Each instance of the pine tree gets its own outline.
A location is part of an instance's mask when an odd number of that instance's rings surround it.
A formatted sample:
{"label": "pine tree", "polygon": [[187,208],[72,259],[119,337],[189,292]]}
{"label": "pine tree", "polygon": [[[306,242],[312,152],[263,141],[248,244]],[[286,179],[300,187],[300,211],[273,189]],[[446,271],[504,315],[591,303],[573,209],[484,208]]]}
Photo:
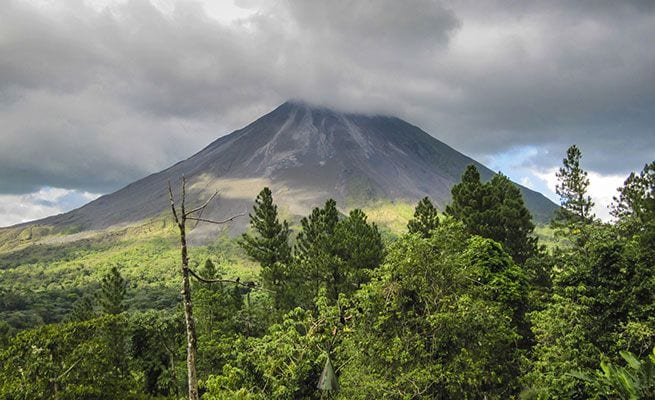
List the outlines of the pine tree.
{"label": "pine tree", "polygon": [[527,259],[536,254],[537,248],[537,239],[534,235],[534,226],[530,212],[525,206],[519,189],[505,176],[499,173],[493,177],[487,185],[493,199],[494,205],[487,211],[485,221],[481,230],[482,235],[502,243],[504,248],[518,264],[523,264]]}
{"label": "pine tree", "polygon": [[256,198],[253,213],[249,214],[252,233],[244,233],[239,243],[249,257],[261,264],[261,275],[264,285],[276,293],[275,300],[278,308],[282,306],[283,288],[287,279],[286,270],[291,262],[291,248],[289,244],[289,227],[287,221],[280,223],[278,218],[277,207],[273,202],[272,194],[269,188],[265,187]]}
{"label": "pine tree", "polygon": [[613,216],[622,220],[632,220],[642,225],[650,222],[655,221],[655,160],[652,163],[646,164],[640,174],[631,173],[624,183],[623,187],[619,188],[619,196],[614,198],[614,202],[612,212]]}
{"label": "pine tree", "polygon": [[431,237],[431,231],[439,226],[438,212],[431,202],[428,197],[426,197],[420,200],[415,209],[414,216],[415,217],[408,222],[408,232],[411,234],[419,234],[422,238],[427,238]]}
{"label": "pine tree", "polygon": [[330,239],[333,236],[338,222],[338,212],[336,208],[336,203],[333,199],[329,199],[325,204],[324,208],[314,208],[310,216],[302,219],[301,224],[302,229],[297,238],[296,250],[296,254],[299,258],[304,259],[311,257],[312,253],[321,250],[329,250],[333,246]]}
{"label": "pine tree", "polygon": [[201,275],[202,276],[208,279],[212,279],[216,278],[217,274],[217,269],[214,264],[210,259],[206,259],[206,260],[203,266],[200,271]]}
{"label": "pine tree", "polygon": [[121,275],[117,267],[115,265],[102,279],[100,286],[100,290],[98,294],[98,301],[104,313],[107,314],[114,315],[119,314],[126,310],[124,303],[125,295],[126,295],[127,283]]}
{"label": "pine tree", "polygon": [[525,206],[519,189],[505,176],[499,173],[493,177],[491,181],[484,184],[480,182],[480,176],[475,166],[469,165],[462,176],[462,182],[453,186],[452,191],[452,202],[446,209],[446,213],[463,222],[470,234],[492,239],[502,244],[505,249],[517,263],[522,264],[530,257],[535,254],[537,247],[537,239],[533,236],[534,226],[531,219],[531,215]]}
{"label": "pine tree", "polygon": [[484,198],[485,197],[484,188],[480,180],[480,175],[477,169],[474,165],[468,165],[462,176],[461,182],[453,186],[451,190],[452,200],[450,204],[446,207],[446,213],[463,222],[469,229],[480,226],[479,219],[480,212],[485,209]]}
{"label": "pine tree", "polygon": [[[335,240],[335,231],[339,221],[336,203],[333,199],[329,199],[325,204],[324,208],[314,208],[309,217],[304,217],[301,221],[302,230],[298,235],[294,252],[302,275],[295,277],[303,288],[299,294],[304,303],[312,302],[318,291],[328,281],[340,281],[340,260],[336,254],[337,244]],[[334,296],[334,289],[329,294]]]}
{"label": "pine tree", "polygon": [[581,151],[576,145],[572,145],[567,151],[567,156],[563,160],[563,165],[556,174],[559,181],[556,187],[556,192],[560,197],[561,207],[558,211],[554,220],[555,226],[581,227],[592,223],[595,217],[592,211],[594,204],[587,192],[589,184],[588,174],[580,166],[580,161],[582,157]]}
{"label": "pine tree", "polygon": [[338,222],[335,234],[338,245],[337,253],[342,262],[344,280],[335,284],[337,292],[350,293],[370,280],[370,272],[375,269],[382,263],[384,256],[384,245],[376,224],[368,224],[366,214],[359,209],[355,209],[350,212],[348,217]]}
{"label": "pine tree", "polygon": [[[113,315],[119,315],[127,309],[124,303],[127,287],[127,283],[115,265],[101,280],[100,287],[97,297],[98,302],[104,314]],[[109,347],[110,358],[116,372],[120,376],[124,376],[128,371],[126,349],[126,331],[125,320],[122,318],[118,318],[106,326],[105,332]]]}

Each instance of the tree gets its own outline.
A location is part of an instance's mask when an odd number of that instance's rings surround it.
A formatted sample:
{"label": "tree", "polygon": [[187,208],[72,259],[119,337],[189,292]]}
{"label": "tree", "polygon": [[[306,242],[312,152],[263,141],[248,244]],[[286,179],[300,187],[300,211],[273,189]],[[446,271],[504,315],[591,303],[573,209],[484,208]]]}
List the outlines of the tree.
{"label": "tree", "polygon": [[479,219],[480,210],[484,210],[484,189],[480,179],[480,175],[477,169],[474,165],[468,165],[461,178],[461,182],[453,186],[451,190],[452,200],[450,204],[446,207],[446,214],[450,215],[463,222],[469,229],[480,226]]}
{"label": "tree", "polygon": [[9,347],[0,353],[0,397],[4,399],[98,399],[131,398],[130,390],[135,386],[132,377],[115,368],[111,338],[104,334],[115,325],[124,323],[125,315],[109,315],[86,321],[45,325],[36,329],[22,331],[12,338]]}
{"label": "tree", "polygon": [[117,267],[115,266],[102,278],[98,295],[98,301],[102,309],[105,314],[114,315],[120,314],[126,310],[124,303],[127,287],[127,283],[120,273]]}
{"label": "tree", "polygon": [[474,165],[469,165],[463,174],[461,183],[454,185],[452,189],[452,202],[446,209],[446,213],[463,222],[471,235],[479,235],[500,242],[517,263],[522,264],[536,253],[537,247],[537,240],[533,233],[534,228],[529,211],[525,206],[519,189],[505,176],[497,173],[488,183],[481,183],[479,173]]}
{"label": "tree", "polygon": [[333,240],[337,243],[337,256],[343,261],[339,265],[344,269],[340,275],[344,281],[334,283],[334,298],[338,297],[338,293],[350,294],[363,284],[369,281],[371,272],[382,263],[385,251],[381,236],[376,225],[367,223],[367,215],[359,209],[355,209],[350,212],[348,217],[338,222]]}
{"label": "tree", "polygon": [[534,349],[535,360],[528,380],[548,394],[549,398],[575,398],[574,393],[581,393],[589,390],[583,381],[577,381],[565,373],[573,371],[588,372],[596,366],[599,354],[611,355],[626,350],[640,354],[650,349],[655,341],[655,321],[652,317],[655,307],[653,284],[655,276],[651,262],[642,256],[643,250],[638,237],[633,238],[622,235],[616,225],[598,224],[589,227],[587,239],[580,245],[569,248],[559,257],[557,271],[553,278],[553,294],[543,309],[532,313],[531,318],[537,343]]}
{"label": "tree", "polygon": [[[401,399],[510,398],[519,391],[516,372],[520,356],[515,342],[520,338],[512,322],[514,312],[500,296],[515,284],[509,282],[505,267],[517,269],[498,243],[477,237],[469,242],[467,232],[460,223],[447,219],[435,230],[433,236],[427,240],[414,235],[406,235],[393,243],[383,265],[375,272],[376,278],[354,295],[352,331],[343,337],[341,360],[349,360],[340,369],[341,396],[350,399],[396,398]],[[481,247],[490,250],[479,253]],[[511,295],[510,303],[517,300]]]}
{"label": "tree", "polygon": [[366,214],[358,209],[352,210],[346,218],[340,220],[335,201],[331,199],[325,203],[324,209],[315,208],[309,217],[301,219],[302,230],[298,235],[295,250],[296,259],[299,264],[303,289],[303,304],[309,307],[320,288],[325,287],[329,301],[336,301],[340,293],[349,294],[369,280],[370,272],[379,266],[384,256],[384,246],[376,224],[368,224]]}
{"label": "tree", "polygon": [[189,400],[199,400],[197,373],[196,368],[197,346],[197,337],[195,323],[193,316],[193,306],[191,294],[190,277],[193,272],[189,267],[189,263],[186,233],[186,220],[204,222],[221,225],[230,222],[242,214],[235,215],[222,221],[216,221],[195,215],[204,210],[217,194],[216,192],[202,205],[187,211],[186,208],[186,178],[182,177],[181,198],[179,208],[179,214],[176,206],[172,188],[169,181],[168,189],[170,205],[175,222],[179,230],[180,238],[181,257],[182,295],[187,335],[187,362],[188,396]]}
{"label": "tree", "polygon": [[330,305],[323,287],[319,292],[316,303],[317,313],[307,310],[296,308],[285,315],[281,322],[271,325],[265,335],[246,339],[240,338],[230,344],[234,354],[234,360],[228,363],[214,376],[207,378],[207,392],[202,398],[211,400],[226,399],[244,399],[255,400],[278,399],[302,399],[317,400],[326,398],[317,388],[323,366],[328,355],[337,346],[344,326],[341,320],[341,313],[338,306]]}
{"label": "tree", "polygon": [[531,370],[525,375],[525,380],[537,399],[567,399],[588,398],[582,395],[587,389],[585,384],[568,374],[572,371],[583,371],[588,372],[597,361],[599,350],[592,342],[587,327],[592,321],[589,310],[582,301],[558,294],[554,294],[545,309],[531,313],[532,328],[536,338],[536,344],[532,349],[534,359],[530,362]]}
{"label": "tree", "polygon": [[619,188],[619,196],[614,198],[614,203],[612,209],[612,215],[617,218],[623,221],[631,220],[640,225],[651,223],[655,220],[655,161],[645,165],[642,171],[638,175],[632,172],[625,181],[623,187]]}
{"label": "tree", "polygon": [[180,383],[178,379],[176,363],[179,359],[179,354],[184,341],[182,321],[179,314],[181,310],[174,312],[149,310],[144,312],[135,312],[129,316],[130,353],[132,357],[131,370],[133,376],[141,376],[139,380],[143,385],[142,389],[144,393],[154,396],[173,396],[179,398]]}
{"label": "tree", "polygon": [[291,257],[291,248],[289,244],[289,227],[287,221],[278,222],[277,206],[273,203],[272,194],[269,188],[265,187],[256,198],[253,213],[249,215],[251,228],[255,234],[244,233],[239,243],[249,257],[260,263],[262,268],[260,273],[264,286],[275,292],[275,302],[278,309],[283,305],[283,289],[287,279],[286,269],[290,263]]}
{"label": "tree", "polygon": [[[103,313],[106,315],[119,315],[126,311],[126,307],[124,303],[127,287],[127,283],[115,265],[102,279],[100,283],[100,287],[97,298]],[[126,349],[126,339],[125,324],[123,319],[117,319],[105,325],[106,330],[103,333],[107,336],[107,340],[110,358],[115,370],[124,375],[128,372]]]}
{"label": "tree", "polygon": [[582,153],[575,144],[568,148],[566,158],[563,159],[563,165],[556,174],[558,181],[556,188],[556,192],[560,197],[561,207],[556,214],[555,219],[556,225],[574,227],[580,228],[593,222],[595,216],[592,211],[594,204],[587,192],[589,181],[587,172],[582,169],[580,165],[580,161],[582,157]]}
{"label": "tree", "polygon": [[[294,252],[298,264],[300,276],[293,277],[298,281],[299,286],[303,288],[299,294],[301,298],[300,303],[308,307],[312,303],[320,288],[330,281],[334,283],[341,282],[341,261],[336,253],[338,243],[334,240],[336,227],[339,221],[336,203],[332,198],[325,202],[324,208],[314,208],[309,216],[301,220],[301,230],[298,235]],[[333,289],[328,291],[330,296],[336,301],[334,285]]]}
{"label": "tree", "polygon": [[534,226],[530,212],[525,206],[519,189],[503,174],[499,173],[487,184],[487,189],[491,194],[493,205],[487,210],[482,212],[483,222],[479,234],[502,243],[506,250],[518,264],[523,264],[529,258],[536,254],[537,246],[537,239],[534,235]]}
{"label": "tree", "polygon": [[408,222],[408,229],[409,233],[414,233],[419,234],[422,238],[427,238],[431,236],[431,231],[435,229],[439,225],[438,212],[431,202],[428,197],[424,197],[416,206],[413,219]]}
{"label": "tree", "polygon": [[298,235],[295,250],[295,254],[302,259],[309,259],[313,253],[320,250],[329,250],[331,244],[328,239],[333,235],[339,220],[339,215],[336,207],[336,203],[332,198],[325,202],[324,208],[314,208],[308,217],[304,217],[301,221],[301,231]]}

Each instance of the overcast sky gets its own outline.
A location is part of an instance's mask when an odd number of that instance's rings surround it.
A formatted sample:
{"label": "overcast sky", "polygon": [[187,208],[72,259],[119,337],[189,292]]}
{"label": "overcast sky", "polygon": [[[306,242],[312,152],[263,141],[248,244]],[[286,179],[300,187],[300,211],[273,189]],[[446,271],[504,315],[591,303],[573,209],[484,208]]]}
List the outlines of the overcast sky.
{"label": "overcast sky", "polygon": [[572,0],[438,1],[426,0],[308,1],[43,0],[0,0],[0,227],[65,211],[188,157],[218,137],[240,128],[291,97],[355,112],[390,114],[403,118],[464,153],[555,199],[554,175],[568,146],[575,143],[583,150],[583,167],[589,171],[598,214],[606,216],[606,206],[627,174],[655,158],[655,1]]}

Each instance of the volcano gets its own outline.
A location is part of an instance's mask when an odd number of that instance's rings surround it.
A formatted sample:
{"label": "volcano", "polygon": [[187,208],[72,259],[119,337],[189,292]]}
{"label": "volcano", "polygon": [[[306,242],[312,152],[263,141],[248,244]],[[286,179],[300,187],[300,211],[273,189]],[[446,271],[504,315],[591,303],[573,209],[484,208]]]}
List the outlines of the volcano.
{"label": "volcano", "polygon": [[[181,176],[187,177],[187,207],[201,204],[215,192],[219,192],[218,200],[212,201],[204,211],[204,218],[220,219],[250,210],[256,195],[265,186],[271,187],[276,202],[286,216],[306,215],[313,207],[321,205],[329,198],[334,198],[341,209],[358,207],[378,201],[413,202],[427,195],[441,211],[449,201],[452,186],[458,182],[466,166],[472,164],[477,167],[484,181],[495,175],[490,169],[441,142],[421,129],[398,118],[345,113],[294,101],[285,103],[243,128],[221,137],[193,156],[164,170],[141,179],[115,192],[101,197],[73,211],[31,223],[60,226],[75,226],[82,230],[97,229],[139,221],[169,212],[168,181],[179,194]],[[538,222],[548,220],[557,206],[541,194],[519,185],[527,207]],[[243,230],[247,224],[247,218],[242,218],[233,229]]]}

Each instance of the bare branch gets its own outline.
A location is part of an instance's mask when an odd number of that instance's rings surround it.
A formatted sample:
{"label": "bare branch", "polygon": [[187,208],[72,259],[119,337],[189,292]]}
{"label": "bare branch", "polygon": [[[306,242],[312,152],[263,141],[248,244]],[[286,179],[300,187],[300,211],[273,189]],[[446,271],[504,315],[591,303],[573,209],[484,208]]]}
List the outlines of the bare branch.
{"label": "bare branch", "polygon": [[244,216],[247,214],[245,212],[233,216],[221,221],[217,221],[201,218],[189,217],[186,219],[190,220],[209,223],[218,224],[218,225],[227,223],[239,217]]}
{"label": "bare branch", "polygon": [[60,375],[54,379],[52,379],[53,382],[57,382],[70,372],[71,372],[76,365],[83,360],[83,358],[79,358],[81,359],[76,360],[73,364]]}
{"label": "bare branch", "polygon": [[204,204],[189,211],[185,213],[185,216],[188,216],[193,213],[203,210],[214,198],[218,193],[218,191],[216,191]]}
{"label": "bare branch", "polygon": [[168,181],[168,186],[169,196],[171,207],[175,221],[178,225],[180,223],[175,206],[173,193],[170,181]]}
{"label": "bare branch", "polygon": [[253,281],[242,282],[238,279],[233,280],[229,279],[207,279],[200,276],[196,273],[193,270],[189,269],[189,273],[198,280],[205,283],[230,283],[252,289],[263,290],[268,290],[257,286],[257,283]]}

